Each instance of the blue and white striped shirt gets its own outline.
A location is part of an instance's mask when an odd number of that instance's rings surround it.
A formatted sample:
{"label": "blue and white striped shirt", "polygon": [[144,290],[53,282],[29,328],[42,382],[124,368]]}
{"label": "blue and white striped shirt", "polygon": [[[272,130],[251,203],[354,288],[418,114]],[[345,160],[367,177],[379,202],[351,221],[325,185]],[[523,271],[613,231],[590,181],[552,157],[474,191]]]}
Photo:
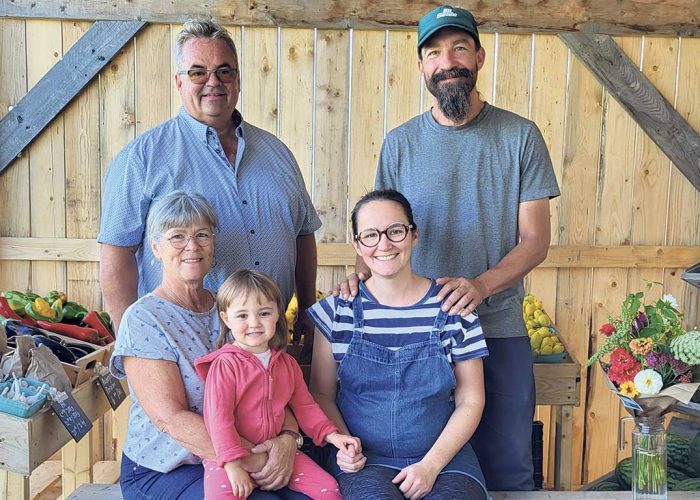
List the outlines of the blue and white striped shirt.
{"label": "blue and white striped shirt", "polygon": [[177,189],[202,194],[216,210],[220,224],[220,233],[216,236],[214,265],[205,279],[205,288],[216,290],[230,274],[240,269],[255,269],[269,274],[280,287],[285,305],[290,300],[294,287],[294,275],[296,260],[296,237],[314,232],[322,225],[304,185],[299,168],[291,152],[282,142],[271,134],[245,122],[236,110],[232,118],[238,125],[236,132],[238,139],[237,157],[233,168],[226,156],[215,130],[196,120],[182,108],[177,116],[146,132],[127,145],[113,161],[106,175],[100,231],[97,242],[126,247],[142,245],[136,255],[139,274],[138,296],[142,296],[156,288],[161,282],[161,269],[146,241],[146,220],[150,206],[155,200]]}
{"label": "blue and white striped shirt", "polygon": [[[363,309],[365,339],[394,350],[407,345],[424,341],[428,339],[441,305],[436,297],[442,286],[432,281],[430,288],[424,297],[416,304],[406,307],[391,307],[380,304],[361,282],[360,287]],[[353,336],[353,316],[352,303],[335,296],[330,296],[310,307],[307,311],[317,328],[331,343],[334,360],[341,362]],[[449,362],[454,362],[488,356],[488,351],[478,318],[473,314],[466,318],[456,315],[448,317],[441,339]]]}

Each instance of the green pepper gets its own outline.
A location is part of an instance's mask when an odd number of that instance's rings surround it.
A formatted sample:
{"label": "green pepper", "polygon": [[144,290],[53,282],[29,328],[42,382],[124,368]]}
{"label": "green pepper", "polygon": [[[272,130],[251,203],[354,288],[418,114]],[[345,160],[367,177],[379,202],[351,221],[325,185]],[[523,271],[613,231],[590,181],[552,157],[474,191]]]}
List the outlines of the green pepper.
{"label": "green pepper", "polygon": [[64,320],[80,320],[85,317],[88,312],[86,308],[79,304],[75,302],[68,301],[64,304],[62,312]]}
{"label": "green pepper", "polygon": [[49,304],[53,304],[55,301],[59,299],[63,301],[63,302],[67,302],[67,298],[65,294],[65,293],[57,291],[58,290],[53,290],[48,293],[48,294],[44,296],[44,298]]}
{"label": "green pepper", "polygon": [[35,293],[31,292],[28,292],[24,293],[24,297],[25,297],[27,301],[33,302],[34,301],[38,298],[41,298],[41,296]]}
{"label": "green pepper", "polygon": [[99,311],[98,314],[109,328],[112,334],[114,330],[113,323],[110,316],[107,311]]}
{"label": "green pepper", "polygon": [[32,302],[27,303],[25,310],[26,314],[33,319],[39,321],[47,321],[56,322],[56,311],[52,309],[48,302],[41,297],[38,297]]}
{"label": "green pepper", "polygon": [[20,314],[24,314],[24,310],[27,302],[25,301],[21,301],[11,298],[6,298],[7,301],[9,306],[15,313]]}

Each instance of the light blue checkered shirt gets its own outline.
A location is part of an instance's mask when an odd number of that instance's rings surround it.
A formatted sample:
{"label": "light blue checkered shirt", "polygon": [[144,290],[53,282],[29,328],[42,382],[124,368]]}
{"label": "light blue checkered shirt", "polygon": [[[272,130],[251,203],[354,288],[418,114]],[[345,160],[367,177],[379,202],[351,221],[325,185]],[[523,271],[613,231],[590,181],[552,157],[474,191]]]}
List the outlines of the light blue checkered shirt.
{"label": "light blue checkered shirt", "polygon": [[204,195],[216,210],[220,223],[220,233],[217,237],[214,265],[204,281],[207,288],[217,290],[230,273],[242,268],[259,270],[268,273],[279,285],[285,305],[293,294],[297,236],[312,233],[322,225],[307,192],[297,163],[289,149],[272,134],[243,121],[237,110],[232,117],[239,125],[236,130],[238,141],[237,157],[233,169],[226,157],[215,130],[195,120],[182,108],[177,116],[139,136],[122,150],[109,167],[105,181],[99,242],[119,246],[142,245],[136,255],[139,274],[138,296],[142,296],[156,288],[161,281],[161,269],[145,239],[148,210],[154,201],[174,190],[180,189]]}

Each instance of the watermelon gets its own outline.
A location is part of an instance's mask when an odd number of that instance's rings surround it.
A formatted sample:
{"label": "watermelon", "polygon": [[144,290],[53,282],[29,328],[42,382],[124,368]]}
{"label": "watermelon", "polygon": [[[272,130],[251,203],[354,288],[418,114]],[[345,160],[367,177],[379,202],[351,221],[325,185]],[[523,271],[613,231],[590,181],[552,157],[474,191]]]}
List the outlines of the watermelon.
{"label": "watermelon", "polygon": [[667,470],[667,476],[668,480],[682,481],[690,478],[689,477],[689,476],[683,472],[676,469],[672,467],[668,467]]}
{"label": "watermelon", "polygon": [[690,450],[691,440],[685,437],[673,434],[668,434],[666,440],[667,456],[669,468],[674,468],[689,477],[693,477],[695,473],[690,463]]}
{"label": "watermelon", "polygon": [[622,487],[614,480],[605,480],[595,484],[588,488],[588,491],[622,491]]}
{"label": "watermelon", "polygon": [[628,490],[631,489],[633,469],[632,458],[628,457],[620,461],[616,466],[615,471],[615,475],[618,482]]}
{"label": "watermelon", "polygon": [[689,456],[689,464],[693,471],[692,477],[700,477],[700,433],[698,433],[693,439],[690,443]]}
{"label": "watermelon", "polygon": [[673,490],[676,491],[700,491],[700,478],[691,478],[679,482],[675,484]]}

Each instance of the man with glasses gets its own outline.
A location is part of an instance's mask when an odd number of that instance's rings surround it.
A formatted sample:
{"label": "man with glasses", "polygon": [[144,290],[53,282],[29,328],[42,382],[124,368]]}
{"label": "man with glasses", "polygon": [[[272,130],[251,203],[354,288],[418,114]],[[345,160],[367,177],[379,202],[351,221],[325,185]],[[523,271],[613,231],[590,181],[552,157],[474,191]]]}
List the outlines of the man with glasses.
{"label": "man with glasses", "polygon": [[[477,76],[486,59],[473,15],[464,9],[442,6],[423,16],[418,25],[418,68],[435,103],[431,109],[389,132],[383,144],[374,188],[395,189],[406,195],[422,228],[421,241],[412,253],[413,270],[424,276],[439,277],[444,286],[439,297],[447,299],[442,309],[465,317],[477,309],[490,354],[484,361],[486,404],[480,425],[471,441],[479,459],[489,490],[528,490],[534,487],[531,454],[531,428],[535,402],[531,349],[522,318],[523,277],[546,258],[550,240],[549,199],[560,194],[544,139],[533,122],[484,102],[476,89]],[[366,270],[358,259],[358,272]]]}
{"label": "man with glasses", "polygon": [[[176,65],[175,83],[182,99],[182,107],[177,116],[143,134],[123,149],[112,162],[106,176],[100,233],[97,240],[101,243],[100,279],[106,307],[117,325],[125,309],[139,297],[153,290],[160,281],[161,272],[148,244],[144,244],[146,215],[153,201],[176,189],[202,193],[215,208],[221,222],[214,265],[205,282],[207,288],[216,290],[229,274],[243,268],[259,270],[272,276],[281,289],[283,300],[288,301],[296,288],[301,311],[315,302],[316,252],[314,233],[321,224],[307,192],[297,163],[288,148],[274,136],[246,122],[236,109],[240,88],[239,62],[235,45],[228,32],[212,21],[189,20],[178,36],[175,52]],[[300,323],[313,333],[306,316],[302,313]]]}
{"label": "man with glasses", "polygon": [[[145,237],[147,215],[153,202],[178,189],[202,194],[216,210],[220,223],[213,265],[204,282],[206,289],[216,290],[230,274],[240,269],[252,269],[268,273],[280,287],[282,298],[287,304],[296,288],[301,312],[314,303],[317,259],[314,232],[322,225],[307,192],[297,163],[289,149],[273,135],[246,122],[236,109],[240,88],[239,62],[235,45],[226,29],[209,20],[191,20],[185,23],[177,39],[175,57],[177,66],[175,83],[182,99],[182,107],[177,116],[141,135],[123,149],[112,162],[106,175],[100,233],[100,281],[106,307],[117,327],[126,308],[161,283],[162,271]],[[253,476],[262,489],[277,489],[288,482],[296,446],[294,439],[281,437],[278,448],[269,449],[270,460],[259,476]],[[310,340],[314,330],[303,311],[299,322]]]}

